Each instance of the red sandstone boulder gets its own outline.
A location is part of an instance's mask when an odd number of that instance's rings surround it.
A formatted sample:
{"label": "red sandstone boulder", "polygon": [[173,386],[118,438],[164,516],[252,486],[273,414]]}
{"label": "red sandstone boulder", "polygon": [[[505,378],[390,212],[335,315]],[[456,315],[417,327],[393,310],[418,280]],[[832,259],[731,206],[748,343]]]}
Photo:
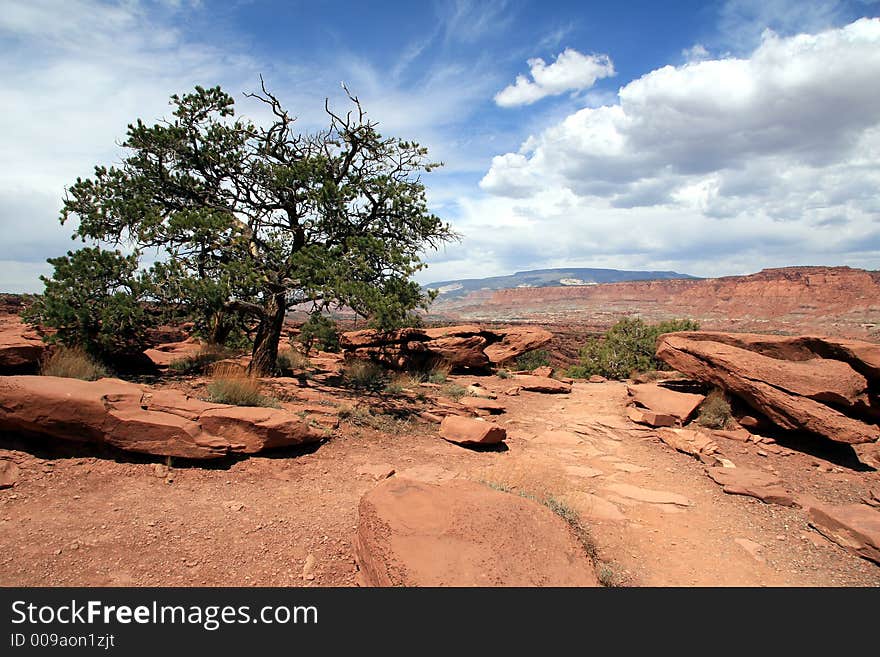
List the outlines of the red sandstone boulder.
{"label": "red sandstone boulder", "polygon": [[157,367],[164,368],[168,367],[172,362],[185,359],[194,356],[199,353],[203,346],[201,342],[194,338],[188,338],[179,342],[173,342],[161,344],[153,348],[145,350],[144,353]]}
{"label": "red sandstone boulder", "polygon": [[550,394],[566,394],[571,392],[571,384],[550,378],[530,375],[516,375],[512,380],[516,383],[516,387],[526,391]]}
{"label": "red sandstone boulder", "polygon": [[[664,334],[658,341],[657,357],[687,375],[722,388],[743,401],[783,429],[809,431],[839,442],[855,444],[875,442],[880,436],[880,430],[872,416],[878,409],[877,387],[880,383],[874,374],[876,346],[854,341],[836,341],[819,338],[778,338],[774,336],[738,335],[700,332]],[[842,359],[818,356],[817,351]]]}
{"label": "red sandstone boulder", "polygon": [[440,427],[440,435],[446,440],[461,445],[469,446],[476,445],[488,445],[502,443],[506,438],[506,430],[498,425],[479,419],[453,415],[448,415],[442,421]]}
{"label": "red sandstone boulder", "polygon": [[46,347],[39,334],[22,321],[17,315],[0,315],[0,375],[20,373],[28,371],[36,372]]}
{"label": "red sandstone boulder", "polygon": [[547,508],[531,500],[495,490],[476,482],[454,480],[435,485],[392,476],[364,495],[360,502],[357,532],[354,543],[360,583],[369,586],[599,586],[592,564],[566,522]]}
{"label": "red sandstone boulder", "polygon": [[866,504],[856,504],[841,506],[816,505],[810,507],[808,511],[810,525],[826,537],[857,555],[880,564],[880,511]]}
{"label": "red sandstone boulder", "polygon": [[233,453],[254,453],[265,449],[317,441],[321,436],[296,415],[277,409],[232,406],[201,401],[170,390],[154,391],[135,384],[115,379],[103,379],[93,382],[65,378],[32,376],[0,377],[0,430],[44,435],[64,440],[108,444],[122,450],[156,455],[202,459],[218,458]]}
{"label": "red sandstone boulder", "polygon": [[638,424],[642,424],[653,427],[671,427],[676,425],[676,418],[671,415],[633,407],[627,407],[626,412],[629,419]]}
{"label": "red sandstone boulder", "polygon": [[16,463],[7,459],[0,459],[0,489],[10,488],[16,484],[19,474],[19,469]]}
{"label": "red sandstone boulder", "polygon": [[544,345],[552,339],[552,334],[542,329],[529,327],[506,329],[487,328],[474,325],[460,325],[427,329],[419,328],[408,328],[387,332],[365,330],[343,333],[340,343],[347,355],[375,360],[394,367],[404,368],[421,366],[439,361],[445,361],[454,367],[483,368],[490,365],[514,358],[526,352]]}
{"label": "red sandstone boulder", "polygon": [[705,396],[691,393],[684,393],[676,391],[652,383],[631,385],[627,387],[628,393],[636,404],[655,412],[670,415],[682,422],[686,422],[692,415],[705,398]]}

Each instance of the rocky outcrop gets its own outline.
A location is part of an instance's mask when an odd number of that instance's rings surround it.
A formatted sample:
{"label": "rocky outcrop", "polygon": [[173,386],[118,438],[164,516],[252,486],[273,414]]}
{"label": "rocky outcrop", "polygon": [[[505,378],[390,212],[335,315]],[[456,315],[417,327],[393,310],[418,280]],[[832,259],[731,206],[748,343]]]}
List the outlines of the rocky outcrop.
{"label": "rocky outcrop", "polygon": [[676,418],[670,415],[633,407],[627,407],[626,412],[629,419],[638,424],[642,424],[653,427],[671,427],[676,425]]}
{"label": "rocky outcrop", "polygon": [[407,328],[389,332],[366,330],[343,333],[340,343],[347,355],[379,361],[392,367],[403,368],[427,366],[433,363],[444,362],[453,367],[484,368],[492,364],[499,364],[547,344],[552,338],[552,334],[542,329],[529,327],[507,329],[487,328],[475,325],[462,325],[436,328]]}
{"label": "rocky outcrop", "polygon": [[201,401],[172,390],[153,390],[117,379],[102,379],[92,382],[63,378],[35,376],[0,377],[0,431],[42,435],[57,439],[110,445],[121,450],[156,455],[200,459],[215,459],[234,453],[255,453],[265,449],[318,441],[322,437],[298,416],[279,409],[232,406]]}
{"label": "rocky outcrop", "polygon": [[172,362],[185,359],[194,356],[200,352],[203,346],[201,342],[194,338],[188,338],[182,341],[165,343],[160,344],[153,348],[147,349],[144,353],[156,367],[163,368],[170,366]]}
{"label": "rocky outcrop", "polygon": [[655,412],[669,415],[681,422],[686,422],[693,414],[706,397],[703,395],[680,392],[663,387],[657,384],[650,383],[627,386],[627,390],[633,401],[639,406]]}
{"label": "rocky outcrop", "polygon": [[25,324],[17,315],[0,315],[0,375],[7,375],[36,372],[39,368],[39,364],[45,350],[46,346],[38,333]]}
{"label": "rocky outcrop", "polygon": [[360,583],[369,586],[599,586],[592,564],[566,522],[547,508],[529,499],[495,490],[476,482],[454,480],[435,485],[392,476],[364,495],[360,502],[357,532],[354,543]]}
{"label": "rocky outcrop", "polygon": [[502,427],[493,423],[477,419],[453,415],[449,415],[442,419],[440,427],[440,435],[447,441],[466,446],[485,445],[491,445],[503,442],[506,438],[506,430]]}
{"label": "rocky outcrop", "polygon": [[658,342],[657,357],[684,374],[721,388],[750,406],[782,429],[811,432],[835,441],[852,444],[873,443],[880,437],[878,424],[880,380],[876,373],[880,350],[877,345],[855,341],[813,337],[798,337],[700,332],[684,332],[662,335]]}
{"label": "rocky outcrop", "polygon": [[717,456],[718,450],[718,445],[702,432],[685,429],[660,428],[657,433],[661,441],[679,452],[691,455],[707,465],[714,466],[718,464],[719,460]]}

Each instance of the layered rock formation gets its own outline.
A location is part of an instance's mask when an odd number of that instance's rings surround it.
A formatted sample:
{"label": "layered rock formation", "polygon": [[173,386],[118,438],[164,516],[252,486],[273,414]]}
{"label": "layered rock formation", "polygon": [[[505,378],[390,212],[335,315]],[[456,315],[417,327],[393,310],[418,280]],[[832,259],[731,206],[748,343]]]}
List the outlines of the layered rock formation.
{"label": "layered rock formation", "polygon": [[814,332],[855,337],[880,337],[880,272],[843,267],[791,267],[764,270],[756,274],[705,279],[656,280],[567,287],[519,288],[496,291],[477,292],[459,299],[434,302],[432,312],[457,321],[530,321],[572,323],[603,330],[622,317],[637,313],[648,322],[684,317],[695,319],[705,328],[720,330]]}
{"label": "layered rock formation", "polygon": [[254,453],[265,449],[318,441],[322,436],[298,416],[278,409],[231,406],[200,401],[173,390],[153,390],[117,379],[103,379],[93,382],[46,376],[0,376],[0,431],[43,435],[62,440],[106,444],[122,450],[155,455],[201,459],[214,459],[233,453]]}
{"label": "layered rock formation", "polygon": [[812,432],[838,442],[854,444],[875,443],[879,438],[880,394],[880,346],[852,340],[806,336],[799,337],[705,332],[684,332],[662,335],[658,342],[657,356],[673,368],[694,378],[719,387],[738,398],[783,429]]}
{"label": "layered rock formation", "polygon": [[506,329],[488,328],[475,325],[462,325],[438,328],[407,328],[389,332],[366,330],[343,333],[340,343],[347,355],[375,360],[393,367],[404,368],[424,366],[436,362],[444,362],[454,367],[483,368],[493,364],[503,363],[531,350],[536,349],[550,342],[553,334],[540,328],[524,327]]}

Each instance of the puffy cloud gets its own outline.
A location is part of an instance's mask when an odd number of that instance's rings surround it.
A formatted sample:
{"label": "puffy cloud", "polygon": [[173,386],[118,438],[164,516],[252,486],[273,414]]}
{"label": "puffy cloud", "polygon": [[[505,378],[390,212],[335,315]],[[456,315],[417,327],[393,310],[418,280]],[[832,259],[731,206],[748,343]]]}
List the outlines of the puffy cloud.
{"label": "puffy cloud", "polygon": [[506,107],[531,104],[547,96],[557,95],[570,91],[577,91],[591,88],[598,79],[609,77],[615,74],[613,63],[607,54],[585,55],[571,48],[567,48],[557,56],[554,62],[548,65],[542,58],[529,59],[531,80],[522,75],[517,76],[515,83],[496,94],[495,101],[499,106]]}
{"label": "puffy cloud", "polygon": [[[676,264],[693,273],[725,273],[724,266],[761,267],[771,264],[847,264],[880,267],[880,256],[863,245],[876,243],[880,228],[880,203],[875,192],[880,184],[880,49],[880,19],[862,19],[841,28],[783,38],[766,31],[760,45],[747,57],[700,60],[656,69],[620,88],[616,104],[580,110],[526,140],[518,152],[496,156],[480,185],[496,199],[486,198],[478,215],[527,207],[536,232],[529,237],[560,242],[546,248],[561,264],[605,261],[619,266]],[[572,200],[563,220],[542,206],[540,200],[566,195]],[[632,263],[633,249],[639,250],[640,263]]]}

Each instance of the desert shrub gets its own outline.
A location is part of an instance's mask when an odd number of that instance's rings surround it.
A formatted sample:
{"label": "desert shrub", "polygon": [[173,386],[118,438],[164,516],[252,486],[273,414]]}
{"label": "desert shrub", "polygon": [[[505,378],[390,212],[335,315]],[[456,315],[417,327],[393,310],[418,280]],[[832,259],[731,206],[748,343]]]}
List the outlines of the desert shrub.
{"label": "desert shrub", "polygon": [[511,377],[511,372],[506,369],[501,369],[497,370],[496,374],[499,378],[503,379],[507,379]]}
{"label": "desert shrub", "polygon": [[452,365],[446,360],[434,363],[427,375],[427,381],[436,384],[441,384],[446,383],[452,370]]}
{"label": "desert shrub", "polygon": [[322,351],[333,352],[339,351],[339,335],[336,324],[332,319],[319,313],[312,313],[300,329],[300,333],[297,339],[304,347],[307,355],[314,348]]}
{"label": "desert shrub", "polygon": [[448,383],[442,387],[441,392],[444,396],[457,400],[458,400],[467,394],[467,390],[463,387],[454,383]]}
{"label": "desert shrub", "polygon": [[234,352],[224,347],[215,345],[203,345],[198,352],[190,356],[172,361],[169,365],[169,369],[180,374],[205,373],[212,364],[218,361],[235,356]]}
{"label": "desert shrub", "polygon": [[376,391],[381,390],[387,385],[387,372],[379,365],[371,361],[360,359],[351,359],[345,363],[342,374],[344,383],[352,388]]}
{"label": "desert shrub", "polygon": [[312,365],[309,358],[304,354],[294,349],[289,349],[279,352],[276,363],[278,371],[283,373],[306,369]]}
{"label": "desert shrub", "polygon": [[601,337],[593,337],[581,348],[579,369],[569,368],[567,375],[573,378],[584,378],[596,374],[611,378],[621,379],[626,378],[634,371],[661,370],[669,370],[667,365],[655,357],[657,339],[662,334],[672,332],[697,330],[700,325],[689,319],[667,321],[652,325],[646,323],[639,318],[624,318],[618,322]]}
{"label": "desert shrub", "polygon": [[723,391],[716,389],[708,394],[700,407],[697,419],[697,423],[704,427],[716,429],[725,429],[729,424],[732,418],[731,407]]}
{"label": "desert shrub", "polygon": [[537,349],[522,353],[515,361],[515,367],[519,370],[526,370],[531,371],[539,367],[550,365],[550,355],[547,350]]}
{"label": "desert shrub", "polygon": [[208,398],[211,402],[241,406],[266,407],[280,407],[276,399],[263,395],[261,391],[259,380],[247,374],[245,369],[229,365],[231,366],[219,366],[214,369],[212,381],[208,385]]}
{"label": "desert shrub", "polygon": [[70,347],[60,346],[47,357],[43,361],[41,365],[41,375],[50,376],[81,379],[81,380],[92,381],[109,376],[108,371],[102,364],[80,347]]}
{"label": "desert shrub", "polygon": [[584,365],[576,364],[568,367],[565,371],[565,376],[574,379],[586,379],[594,374],[590,367]]}

